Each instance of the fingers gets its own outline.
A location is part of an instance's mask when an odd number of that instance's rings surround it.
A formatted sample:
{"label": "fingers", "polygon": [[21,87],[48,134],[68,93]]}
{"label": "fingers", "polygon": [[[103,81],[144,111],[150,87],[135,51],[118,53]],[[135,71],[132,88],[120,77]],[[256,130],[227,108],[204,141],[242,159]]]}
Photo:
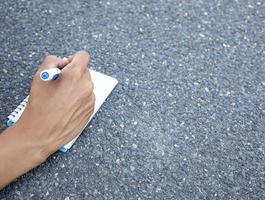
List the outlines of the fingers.
{"label": "fingers", "polygon": [[88,65],[90,60],[90,56],[89,56],[88,52],[84,51],[78,51],[78,52],[68,58],[69,63],[65,68],[65,69],[74,68],[72,67],[81,68],[86,68]]}
{"label": "fingers", "polygon": [[79,51],[73,55],[67,58],[63,58],[63,59],[54,55],[49,55],[45,57],[41,66],[42,69],[47,69],[55,67],[57,67],[61,69],[65,67],[67,68],[78,67],[85,68],[89,64],[90,58],[89,53],[83,50],[81,51]]}
{"label": "fingers", "polygon": [[69,59],[64,57],[58,64],[58,68],[61,69],[63,68],[70,63],[70,60]]}
{"label": "fingers", "polygon": [[72,62],[74,55],[72,55],[68,57],[67,60],[70,62]]}
{"label": "fingers", "polygon": [[62,70],[63,73],[68,74],[68,73],[73,75],[71,76],[79,77],[85,75],[87,76],[88,80],[92,81],[91,80],[91,78],[90,73],[87,67],[89,63],[90,59],[90,58],[89,54],[85,51],[78,51],[73,55],[67,58],[61,58],[54,55],[50,55],[46,56],[38,71],[40,72],[40,71],[52,68],[57,67]]}
{"label": "fingers", "polygon": [[43,70],[51,68],[58,67],[58,65],[64,61],[64,60],[54,55],[49,55],[45,57],[42,64],[41,63],[40,69]]}

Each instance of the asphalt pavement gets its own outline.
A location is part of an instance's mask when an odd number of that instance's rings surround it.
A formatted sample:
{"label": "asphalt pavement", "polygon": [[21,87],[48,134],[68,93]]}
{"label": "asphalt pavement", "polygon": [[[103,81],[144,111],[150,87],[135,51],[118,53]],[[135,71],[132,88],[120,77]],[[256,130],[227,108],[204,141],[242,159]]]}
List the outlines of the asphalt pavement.
{"label": "asphalt pavement", "polygon": [[90,0],[54,1],[34,0],[28,1],[0,0],[0,130],[4,131],[7,116],[28,93],[32,78],[46,53],[67,56],[78,50],[85,49],[91,54],[91,68],[117,78],[120,82],[100,110],[69,152],[65,154],[56,153],[40,166],[26,174],[0,192],[0,199],[60,199],[64,200],[95,199],[160,199],[265,199],[265,1],[257,0],[115,0],[104,1]]}

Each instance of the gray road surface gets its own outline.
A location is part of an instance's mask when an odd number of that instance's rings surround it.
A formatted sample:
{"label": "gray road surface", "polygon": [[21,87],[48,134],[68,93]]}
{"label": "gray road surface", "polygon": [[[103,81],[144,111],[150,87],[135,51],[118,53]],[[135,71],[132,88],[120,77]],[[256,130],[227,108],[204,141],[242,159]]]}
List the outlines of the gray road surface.
{"label": "gray road surface", "polygon": [[31,80],[43,56],[47,52],[63,56],[84,48],[89,51],[92,59],[91,68],[117,78],[120,83],[91,123],[70,151],[65,154],[57,153],[50,157],[44,164],[23,176],[0,193],[0,199],[61,199],[65,200],[88,199],[250,199],[265,199],[265,3],[261,0],[124,0],[97,1],[93,0],[53,1],[35,0],[30,1],[0,0],[0,103],[0,129],[5,130],[6,117],[28,93]]}

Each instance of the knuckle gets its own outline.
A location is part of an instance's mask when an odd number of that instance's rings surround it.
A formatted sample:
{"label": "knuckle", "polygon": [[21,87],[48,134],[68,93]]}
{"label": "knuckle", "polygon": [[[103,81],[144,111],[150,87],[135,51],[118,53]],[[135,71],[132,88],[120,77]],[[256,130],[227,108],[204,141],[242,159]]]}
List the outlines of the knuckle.
{"label": "knuckle", "polygon": [[93,92],[94,86],[93,82],[92,81],[88,81],[89,83],[89,87],[88,87],[90,92]]}
{"label": "knuckle", "polygon": [[83,86],[83,87],[82,91],[83,90],[82,94],[83,92],[82,96],[86,99],[86,102],[91,101],[91,97],[93,101],[94,97],[92,96],[94,95],[93,90],[93,85],[91,81],[87,81]]}
{"label": "knuckle", "polygon": [[89,96],[93,93],[93,89],[94,87],[92,81],[87,81],[84,87],[85,87],[85,89],[87,92]]}
{"label": "knuckle", "polygon": [[88,81],[86,80],[82,82],[80,86],[80,90],[82,91],[82,96],[84,96],[89,97],[93,92],[93,85],[91,81]]}
{"label": "knuckle", "polygon": [[96,96],[95,96],[94,92],[92,92],[91,99],[92,104],[94,105],[96,100]]}
{"label": "knuckle", "polygon": [[75,72],[76,71],[83,69],[82,68],[82,66],[75,62],[73,62],[72,64],[71,62],[71,66]]}
{"label": "knuckle", "polygon": [[88,64],[90,60],[90,56],[88,52],[84,50],[82,50],[78,52],[79,57],[83,59],[84,63],[87,65]]}
{"label": "knuckle", "polygon": [[84,71],[81,67],[75,67],[71,70],[72,72],[71,73],[73,77],[79,78],[83,75]]}

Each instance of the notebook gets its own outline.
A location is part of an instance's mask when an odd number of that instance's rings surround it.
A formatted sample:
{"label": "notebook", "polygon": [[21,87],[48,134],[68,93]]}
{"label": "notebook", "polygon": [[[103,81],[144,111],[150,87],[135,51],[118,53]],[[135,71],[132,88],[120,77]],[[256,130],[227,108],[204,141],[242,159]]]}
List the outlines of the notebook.
{"label": "notebook", "polygon": [[[65,152],[69,150],[82,132],[93,117],[99,109],[111,92],[114,89],[118,82],[115,78],[108,76],[90,69],[89,71],[90,71],[91,76],[94,86],[94,91],[93,89],[96,98],[95,102],[94,111],[87,123],[84,127],[82,131],[78,134],[78,136],[71,141],[67,144],[66,144],[59,149],[61,152]],[[29,96],[27,96],[17,107],[8,117],[7,126],[11,126],[18,121],[22,114],[27,104]]]}

